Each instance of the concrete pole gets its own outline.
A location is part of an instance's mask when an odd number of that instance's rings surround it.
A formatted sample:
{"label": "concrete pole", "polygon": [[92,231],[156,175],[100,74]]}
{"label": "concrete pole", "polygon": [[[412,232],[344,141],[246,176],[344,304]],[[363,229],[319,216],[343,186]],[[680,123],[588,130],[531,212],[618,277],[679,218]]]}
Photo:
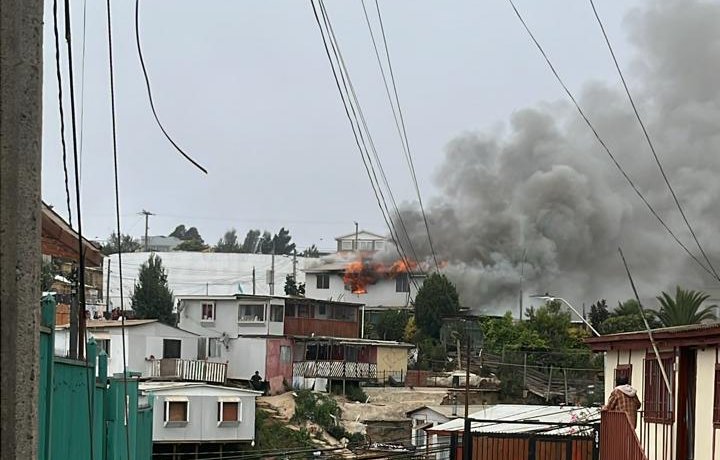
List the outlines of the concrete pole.
{"label": "concrete pole", "polygon": [[0,12],[0,136],[0,301],[2,312],[0,324],[0,389],[0,417],[2,421],[0,432],[0,458],[36,459],[38,452],[38,413],[39,351],[41,232],[41,205],[42,39],[43,2],[39,0],[4,0]]}

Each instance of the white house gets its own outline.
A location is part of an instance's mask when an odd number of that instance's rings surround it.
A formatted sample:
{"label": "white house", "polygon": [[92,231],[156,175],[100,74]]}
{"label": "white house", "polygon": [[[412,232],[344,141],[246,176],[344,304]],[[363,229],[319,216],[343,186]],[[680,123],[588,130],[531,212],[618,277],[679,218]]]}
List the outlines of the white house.
{"label": "white house", "polygon": [[[125,320],[125,348],[127,367],[130,371],[141,372],[143,377],[150,377],[153,368],[152,363],[163,359],[186,360],[197,360],[199,336],[191,332],[166,325],[153,319],[147,320]],[[120,320],[91,320],[86,323],[88,337],[94,338],[98,345],[98,351],[103,350],[108,354],[108,370],[110,374],[123,373],[123,353],[122,324]],[[55,354],[66,357],[69,349],[69,324],[56,326],[55,341]]]}
{"label": "white house", "polygon": [[215,452],[215,457],[220,457],[223,450],[227,452],[237,452],[237,445],[241,443],[252,443],[255,438],[255,402],[260,393],[233,387],[211,385],[204,383],[176,382],[144,382],[140,384],[141,394],[146,397],[152,396],[154,414],[153,419],[154,454],[203,453]]}
{"label": "white house", "polygon": [[[652,330],[652,336],[659,353],[659,362],[646,331],[614,334],[585,339],[594,351],[604,352],[606,401],[614,387],[616,378],[621,375],[628,377],[630,383],[637,391],[642,404],[636,427],[636,432],[640,447],[648,458],[663,460],[689,459],[700,460],[717,460],[720,456],[720,323],[712,323],[656,329]],[[613,434],[632,429],[625,418],[604,418],[600,431]],[[662,372],[663,367],[668,378],[669,390]]]}
{"label": "white house", "polygon": [[[459,417],[464,417],[464,404],[456,405],[426,405],[410,411],[405,415],[412,420],[411,444],[419,449],[423,449],[428,445],[433,446],[438,445],[438,434],[428,434],[425,430],[432,427],[446,423]],[[468,405],[469,413],[474,413],[482,410],[486,406],[478,405]],[[443,451],[437,458],[449,458],[449,453]]]}
{"label": "white house", "polygon": [[335,238],[337,245],[337,252],[354,251],[370,252],[375,251],[381,251],[385,249],[387,241],[387,238],[377,234],[365,230],[361,230],[356,233],[352,233],[340,236]]}

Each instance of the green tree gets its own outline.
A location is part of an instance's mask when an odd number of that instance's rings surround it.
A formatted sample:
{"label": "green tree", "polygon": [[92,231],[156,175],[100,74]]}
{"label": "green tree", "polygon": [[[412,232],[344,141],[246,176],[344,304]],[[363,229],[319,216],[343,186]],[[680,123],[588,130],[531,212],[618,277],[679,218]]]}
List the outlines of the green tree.
{"label": "green tree", "polygon": [[252,229],[247,232],[241,248],[241,253],[255,253],[259,242],[261,231],[256,229]]}
{"label": "green tree", "polygon": [[315,244],[314,244],[304,250],[301,254],[303,257],[312,258],[319,258],[320,254],[318,249]]}
{"label": "green tree", "polygon": [[379,316],[375,331],[379,339],[385,340],[398,341],[404,340],[405,330],[408,320],[408,312],[399,310],[390,310],[382,312]]}
{"label": "green tree", "polygon": [[273,245],[272,236],[269,231],[265,230],[260,238],[260,252],[263,254],[271,254],[273,250]]}
{"label": "green tree", "polygon": [[613,316],[639,315],[640,310],[639,305],[636,299],[629,299],[624,302],[618,302],[618,306],[616,308],[612,313]]}
{"label": "green tree", "polygon": [[185,239],[185,235],[187,230],[184,224],[181,224],[176,227],[173,232],[171,232],[168,236],[177,238],[183,240]]}
{"label": "green tree", "polygon": [[589,319],[590,324],[596,329],[598,329],[602,323],[610,317],[610,313],[605,299],[602,299],[591,305]]}
{"label": "green tree", "polygon": [[226,231],[223,237],[218,242],[214,248],[214,252],[225,253],[238,253],[242,252],[242,248],[238,243],[237,233],[235,229],[231,228],[230,230]]}
{"label": "green tree", "polygon": [[129,234],[121,234],[119,239],[117,233],[112,232],[105,245],[102,245],[101,250],[102,253],[107,256],[122,251],[123,253],[134,252],[141,248],[141,244]]}
{"label": "green tree", "polygon": [[272,237],[272,248],[274,248],[275,254],[284,254],[288,255],[292,254],[296,249],[296,244],[290,242],[292,238],[288,230],[283,227],[282,226],[278,233]]}
{"label": "green tree", "polygon": [[676,293],[674,298],[664,292],[657,299],[661,306],[660,311],[655,314],[664,327],[696,324],[706,320],[713,320],[718,319],[712,309],[718,308],[715,305],[711,306],[702,307],[702,305],[710,296],[701,292],[690,290],[685,290],[677,286]]}
{"label": "green tree", "polygon": [[297,283],[294,277],[289,273],[286,277],[284,289],[285,294],[289,296],[304,297],[305,293],[305,283]]}
{"label": "green tree", "polygon": [[415,320],[419,329],[431,338],[438,339],[443,317],[454,315],[460,310],[459,297],[455,287],[444,274],[434,273],[427,277],[423,285],[418,292],[415,299]]}
{"label": "green tree", "polygon": [[137,283],[135,285],[131,301],[132,308],[138,318],[145,319],[157,319],[161,322],[173,326],[175,325],[175,316],[172,311],[173,307],[173,295],[168,286],[167,279],[167,275],[163,266],[161,258],[155,254],[151,254],[147,261],[142,264],[139,270]]}
{"label": "green tree", "polygon": [[548,343],[537,331],[529,327],[526,322],[520,322],[516,324],[513,319],[512,314],[509,310],[505,315],[499,318],[493,317],[482,317],[481,324],[484,335],[484,348],[492,353],[501,353],[503,349],[516,350],[548,350]]}
{"label": "green tree", "polygon": [[183,241],[174,249],[178,251],[199,252],[209,249],[209,246],[205,244],[197,228],[195,227],[186,228],[184,224],[182,224],[177,226],[173,232],[169,235],[177,238]]}
{"label": "green tree", "polygon": [[41,270],[41,287],[42,291],[46,292],[51,291],[52,287],[54,283],[55,276],[58,271],[53,262],[44,262],[43,260]]}
{"label": "green tree", "polygon": [[205,244],[202,240],[186,240],[181,243],[175,247],[174,251],[197,252],[202,252],[208,250],[209,246]]}

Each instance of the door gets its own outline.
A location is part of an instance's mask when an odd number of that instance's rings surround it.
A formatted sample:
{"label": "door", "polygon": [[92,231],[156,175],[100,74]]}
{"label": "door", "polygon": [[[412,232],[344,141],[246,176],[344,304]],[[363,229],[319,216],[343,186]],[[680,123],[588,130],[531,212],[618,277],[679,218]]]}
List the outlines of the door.
{"label": "door", "polygon": [[689,348],[681,348],[680,353],[678,379],[677,430],[677,445],[676,460],[694,460],[695,432],[696,394],[697,364],[697,354],[695,349]]}

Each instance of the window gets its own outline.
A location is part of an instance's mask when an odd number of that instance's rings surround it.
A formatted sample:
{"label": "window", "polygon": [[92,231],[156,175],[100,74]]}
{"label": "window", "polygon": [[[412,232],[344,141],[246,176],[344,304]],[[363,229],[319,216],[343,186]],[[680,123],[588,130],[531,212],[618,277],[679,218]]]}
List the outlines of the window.
{"label": "window", "polygon": [[358,242],[359,250],[364,251],[369,251],[373,250],[373,242],[371,241],[360,241]]}
{"label": "window", "polygon": [[720,363],[715,365],[715,382],[714,405],[713,420],[716,427],[720,427]]}
{"label": "window", "polygon": [[384,241],[379,240],[374,242],[374,248],[379,251],[383,249],[384,247]]}
{"label": "window", "polygon": [[312,306],[308,305],[298,305],[297,308],[297,316],[303,318],[311,318],[313,317],[312,312]]}
{"label": "window", "polygon": [[409,293],[410,289],[409,277],[407,273],[401,273],[396,278],[396,292],[400,292]]}
{"label": "window", "polygon": [[219,338],[208,338],[208,357],[217,358],[221,357],[222,343]]}
{"label": "window", "polygon": [[215,319],[215,307],[214,303],[202,303],[201,321],[213,322]]}
{"label": "window", "polygon": [[285,310],[285,316],[288,317],[295,317],[295,305],[286,305]]}
{"label": "window", "polygon": [[110,339],[96,339],[97,347],[97,352],[99,356],[100,351],[104,351],[108,357],[109,359],[110,355]]}
{"label": "window", "polygon": [[283,312],[284,308],[282,305],[271,305],[270,310],[270,321],[275,322],[283,322],[284,310]]}
{"label": "window", "polygon": [[185,425],[189,420],[188,402],[186,399],[176,398],[169,399],[165,401],[164,421],[166,426],[176,425],[175,426]]}
{"label": "window", "polygon": [[328,313],[326,311],[327,309],[327,308],[325,304],[321,304],[319,305],[318,306],[318,315],[324,316]]}
{"label": "window", "polygon": [[329,274],[317,274],[316,277],[316,288],[319,289],[329,289]]}
{"label": "window", "polygon": [[181,356],[181,340],[175,339],[163,339],[163,359],[179,359]]}
{"label": "window", "polygon": [[356,319],[355,308],[347,306],[343,306],[335,305],[331,310],[331,315],[332,319],[346,321],[355,321]]}
{"label": "window", "polygon": [[281,346],[280,349],[280,360],[282,363],[286,363],[290,362],[292,358],[291,347],[289,346]]}
{"label": "window", "polygon": [[353,250],[353,240],[342,240],[341,243],[341,250],[345,251],[349,251]]}
{"label": "window", "polygon": [[222,398],[218,401],[217,408],[217,417],[218,425],[225,424],[237,424],[237,422],[241,421],[242,405],[238,398]]}
{"label": "window", "polygon": [[238,322],[264,322],[264,315],[265,305],[240,305],[239,308],[238,318]]}
{"label": "window", "polygon": [[[644,364],[645,368],[643,402],[645,421],[656,423],[673,423],[673,417],[672,394],[668,392],[665,383],[660,367],[654,354],[647,354]],[[661,354],[662,364],[670,382],[671,392],[674,393],[674,354],[670,353]]]}
{"label": "window", "polygon": [[615,383],[618,378],[622,376],[628,378],[628,384],[632,384],[632,365],[628,364],[623,365],[618,365],[615,369]]}

